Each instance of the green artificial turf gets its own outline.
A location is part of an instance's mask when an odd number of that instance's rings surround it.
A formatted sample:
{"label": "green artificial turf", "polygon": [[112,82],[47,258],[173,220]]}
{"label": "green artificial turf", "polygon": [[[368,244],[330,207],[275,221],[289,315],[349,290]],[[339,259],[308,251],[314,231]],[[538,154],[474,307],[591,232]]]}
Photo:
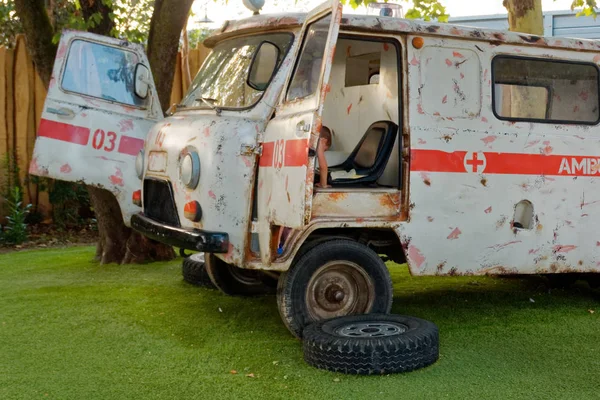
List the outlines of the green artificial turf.
{"label": "green artificial turf", "polygon": [[402,375],[356,377],[316,370],[303,362],[301,343],[290,335],[280,320],[274,296],[249,299],[229,297],[212,290],[194,287],[181,280],[181,258],[172,262],[130,266],[100,266],[92,261],[94,249],[87,247],[15,253],[0,255],[0,399],[328,399],[514,399],[600,399],[600,305],[584,283],[571,289],[547,291],[541,278],[520,279],[476,277],[411,277],[405,266],[390,264],[395,292],[393,311],[433,320],[440,328],[441,348],[439,362],[427,368]]}

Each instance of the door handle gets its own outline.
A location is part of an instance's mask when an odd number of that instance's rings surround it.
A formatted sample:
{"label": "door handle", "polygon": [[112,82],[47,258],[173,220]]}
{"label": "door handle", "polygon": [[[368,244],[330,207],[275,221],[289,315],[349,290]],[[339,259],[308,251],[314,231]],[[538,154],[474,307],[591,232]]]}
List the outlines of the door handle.
{"label": "door handle", "polygon": [[74,111],[70,109],[62,107],[58,109],[49,107],[45,110],[49,113],[55,114],[60,116],[62,117],[73,118],[75,115]]}
{"label": "door handle", "polygon": [[297,131],[302,132],[310,132],[310,124],[306,124],[304,121],[300,121],[296,126]]}

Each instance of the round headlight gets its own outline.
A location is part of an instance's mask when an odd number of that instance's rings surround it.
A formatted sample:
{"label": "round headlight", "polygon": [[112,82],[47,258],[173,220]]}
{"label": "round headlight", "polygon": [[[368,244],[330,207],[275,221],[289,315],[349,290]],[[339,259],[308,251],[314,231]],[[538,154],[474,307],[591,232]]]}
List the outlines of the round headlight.
{"label": "round headlight", "polygon": [[136,173],[140,181],[143,177],[144,167],[144,151],[142,150],[141,149],[137,156],[135,162],[135,167]]}
{"label": "round headlight", "polygon": [[180,174],[182,182],[190,189],[195,189],[199,183],[200,173],[200,162],[198,154],[195,152],[190,152],[185,155],[181,160],[180,169]]}

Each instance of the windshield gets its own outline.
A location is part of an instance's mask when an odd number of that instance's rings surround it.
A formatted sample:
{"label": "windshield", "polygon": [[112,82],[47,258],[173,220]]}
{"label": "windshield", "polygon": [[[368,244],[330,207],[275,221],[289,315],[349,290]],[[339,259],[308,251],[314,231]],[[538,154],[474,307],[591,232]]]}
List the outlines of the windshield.
{"label": "windshield", "polygon": [[218,44],[214,49],[199,71],[182,103],[186,107],[208,107],[207,102],[219,108],[240,109],[249,108],[259,101],[265,89],[258,90],[248,85],[247,80],[255,52],[263,41],[267,41],[275,45],[279,50],[276,66],[279,67],[293,40],[293,35],[288,33],[271,34],[230,39]]}

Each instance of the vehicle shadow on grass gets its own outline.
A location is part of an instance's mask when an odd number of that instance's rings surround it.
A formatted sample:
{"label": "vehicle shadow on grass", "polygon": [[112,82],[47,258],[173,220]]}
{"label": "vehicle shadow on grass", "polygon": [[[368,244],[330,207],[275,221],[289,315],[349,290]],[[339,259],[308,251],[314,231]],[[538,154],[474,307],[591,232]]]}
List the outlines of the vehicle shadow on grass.
{"label": "vehicle shadow on grass", "polygon": [[[442,326],[452,326],[457,324],[482,325],[499,323],[508,319],[528,319],[533,312],[537,318],[553,318],[553,315],[578,313],[591,307],[596,303],[597,293],[583,284],[579,283],[568,289],[555,289],[549,290],[543,277],[537,276],[499,277],[413,277],[403,274],[392,274],[394,285],[394,302],[391,313],[410,315],[430,320]],[[269,339],[292,343],[298,343],[284,326],[280,318],[274,294],[255,297],[242,297],[226,296],[215,290],[194,287],[182,281],[181,285],[186,291],[195,292],[199,295],[193,297],[194,301],[183,301],[178,309],[188,314],[184,319],[194,321],[201,327],[203,318],[210,320],[214,329],[227,331],[227,337],[243,339],[249,332],[269,335]]]}

